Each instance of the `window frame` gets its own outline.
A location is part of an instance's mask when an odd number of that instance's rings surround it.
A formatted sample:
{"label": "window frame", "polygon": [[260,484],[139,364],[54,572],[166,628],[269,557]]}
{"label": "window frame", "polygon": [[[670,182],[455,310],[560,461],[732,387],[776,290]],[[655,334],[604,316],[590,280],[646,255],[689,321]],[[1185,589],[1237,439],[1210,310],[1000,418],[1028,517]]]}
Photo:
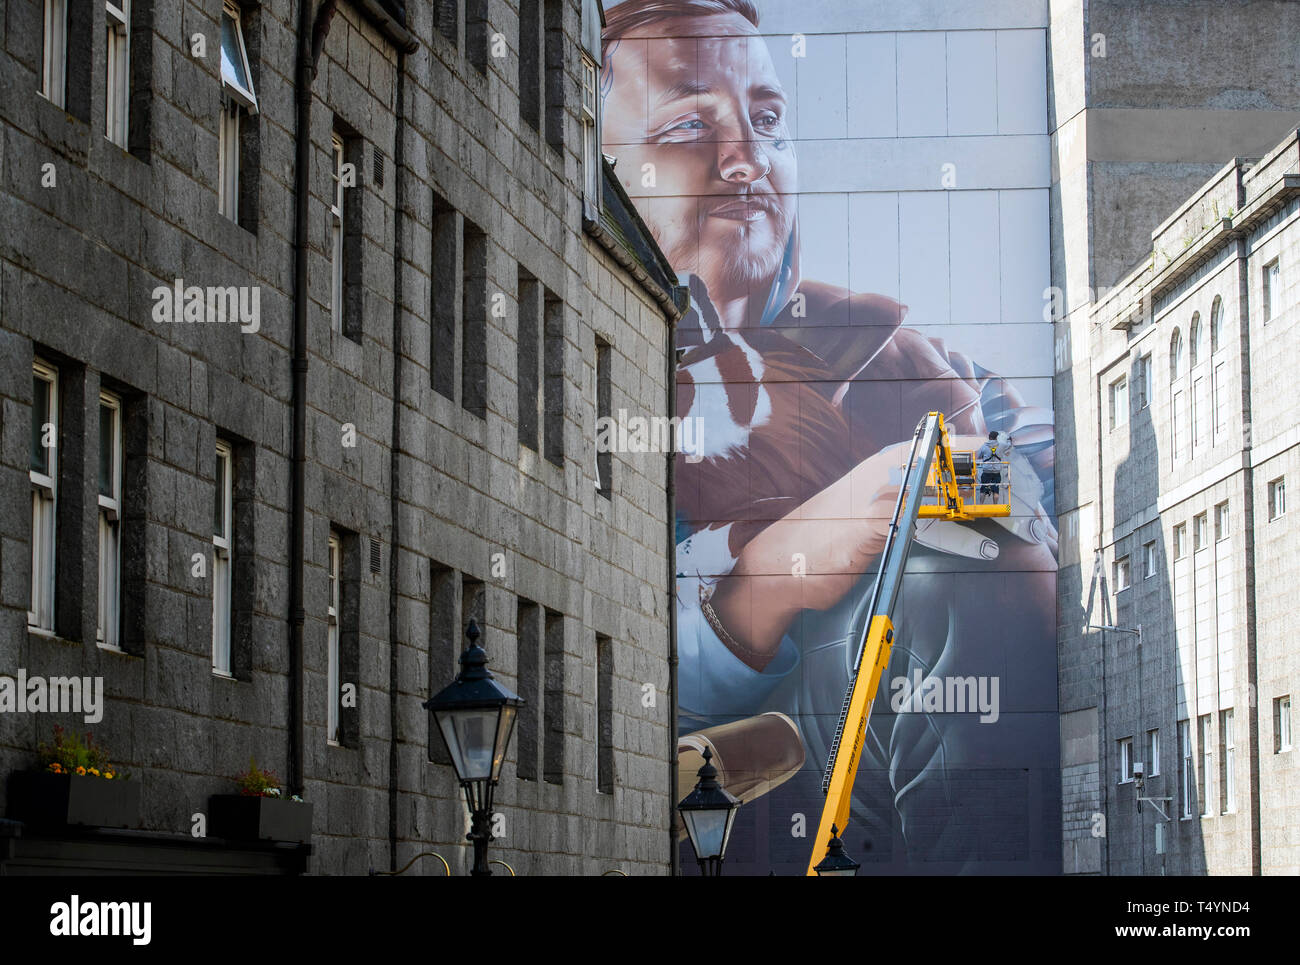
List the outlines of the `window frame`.
{"label": "window frame", "polygon": [[1204,512],[1194,515],[1192,522],[1192,546],[1193,554],[1206,548],[1209,544],[1209,530],[1208,513]]}
{"label": "window frame", "polygon": [[582,130],[582,153],[584,210],[588,220],[598,221],[601,205],[602,166],[601,162],[603,150],[601,141],[599,103],[599,68],[592,57],[584,52],[581,56],[581,91],[580,118]]}
{"label": "window frame", "polygon": [[57,107],[66,110],[68,23],[68,0],[44,0],[42,34],[42,73],[39,93]]}
{"label": "window frame", "polygon": [[1158,567],[1157,560],[1156,540],[1151,540],[1143,543],[1143,580],[1152,578],[1156,575]]}
{"label": "window frame", "polygon": [[242,118],[242,109],[233,98],[223,96],[221,116],[219,120],[218,143],[219,156],[218,175],[218,209],[223,216],[238,223],[239,217],[239,196],[241,169],[240,159]]}
{"label": "window frame", "polygon": [[1270,323],[1277,315],[1276,304],[1280,279],[1280,257],[1276,256],[1263,266],[1262,289],[1262,311],[1264,324]]}
{"label": "window frame", "polygon": [[1109,428],[1112,431],[1123,427],[1128,423],[1129,405],[1128,376],[1124,374],[1110,382],[1108,391],[1109,397]]}
{"label": "window frame", "polygon": [[1160,775],[1160,751],[1159,728],[1153,728],[1146,731],[1146,746],[1145,750],[1147,758],[1146,764],[1148,770],[1147,777],[1155,777]]}
{"label": "window frame", "polygon": [[1214,539],[1216,543],[1228,538],[1231,534],[1230,532],[1231,520],[1229,500],[1223,500],[1214,506]]}
{"label": "window frame", "polygon": [[343,540],[340,532],[331,527],[328,537],[327,565],[328,569],[327,646],[327,692],[326,736],[328,745],[341,746],[341,601]]}
{"label": "window frame", "polygon": [[1291,711],[1292,707],[1292,699],[1290,694],[1284,694],[1274,699],[1275,711],[1275,753],[1283,753],[1290,752],[1293,748],[1293,736]]}
{"label": "window frame", "polygon": [[[214,486],[219,487],[219,494],[214,491],[214,500],[220,498],[222,519],[214,519],[212,582],[213,592],[213,622],[212,661],[214,674],[233,678],[233,649],[232,644],[234,555],[233,550],[234,538],[233,529],[234,447],[230,442],[219,438],[215,446],[217,470],[214,477]],[[224,581],[217,575],[224,571]]]}
{"label": "window frame", "polygon": [[[55,606],[57,587],[57,522],[59,506],[58,455],[61,418],[59,403],[59,370],[55,365],[36,356],[33,360],[33,389],[37,381],[43,382],[46,396],[46,421],[39,426],[40,437],[44,437],[46,424],[52,426],[54,445],[45,448],[45,472],[29,465],[29,481],[32,500],[31,559],[31,605],[27,613],[28,630],[51,635],[55,632]],[[36,429],[36,399],[32,398],[32,428]]]}
{"label": "window frame", "polygon": [[[248,87],[243,86],[235,76],[228,74],[223,64],[220,68],[222,86],[229,96],[251,114],[256,114],[259,110],[251,68],[243,32],[242,11],[239,5],[229,0],[223,0],[223,17],[229,17],[232,22],[239,61],[238,67],[242,68],[243,76],[247,79]],[[223,38],[218,38],[218,52],[220,56],[225,54]]]}
{"label": "window frame", "polygon": [[1122,785],[1134,782],[1133,756],[1133,737],[1118,739],[1119,773],[1117,784]]}
{"label": "window frame", "polygon": [[1191,741],[1190,718],[1177,721],[1180,750],[1180,788],[1182,800],[1180,818],[1185,821],[1195,817],[1193,802],[1195,787],[1193,767],[1194,751]]}
{"label": "window frame", "polygon": [[1285,497],[1285,474],[1269,481],[1267,485],[1268,515],[1269,523],[1281,518],[1286,514]]}
{"label": "window frame", "polygon": [[123,422],[123,399],[114,393],[102,389],[99,395],[100,443],[102,449],[103,441],[102,423],[106,409],[112,413],[109,445],[112,451],[108,494],[101,492],[97,483],[98,556],[99,578],[96,635],[97,646],[121,653],[122,532],[124,508],[122,485],[125,456]]}
{"label": "window frame", "polygon": [[1214,812],[1211,802],[1214,789],[1213,782],[1214,751],[1213,744],[1213,714],[1198,715],[1198,738],[1200,749],[1201,764],[1197,791],[1200,796],[1200,817],[1212,817]]}
{"label": "window frame", "polygon": [[129,136],[129,109],[131,84],[130,63],[130,0],[105,0],[106,27],[105,32],[105,65],[106,77],[105,100],[105,136],[113,143],[126,150]]}
{"label": "window frame", "polygon": [[330,207],[331,227],[331,296],[330,319],[331,331],[343,335],[345,310],[344,301],[345,268],[344,261],[344,220],[345,216],[343,176],[343,167],[346,162],[346,145],[343,137],[337,130],[331,134],[331,143],[333,162],[332,176],[334,188],[334,196]]}
{"label": "window frame", "polygon": [[1220,813],[1231,814],[1236,812],[1236,785],[1234,769],[1235,761],[1235,716],[1233,708],[1226,708],[1219,711],[1220,747]]}
{"label": "window frame", "polygon": [[1187,551],[1187,524],[1183,522],[1174,525],[1172,538],[1174,554],[1174,560],[1180,560],[1186,557]]}
{"label": "window frame", "polygon": [[1139,390],[1138,405],[1139,410],[1148,408],[1150,404],[1153,367],[1152,356],[1149,352],[1138,357],[1136,368],[1136,382]]}
{"label": "window frame", "polygon": [[1112,566],[1113,593],[1117,594],[1131,587],[1131,563],[1130,558],[1127,554],[1115,559]]}

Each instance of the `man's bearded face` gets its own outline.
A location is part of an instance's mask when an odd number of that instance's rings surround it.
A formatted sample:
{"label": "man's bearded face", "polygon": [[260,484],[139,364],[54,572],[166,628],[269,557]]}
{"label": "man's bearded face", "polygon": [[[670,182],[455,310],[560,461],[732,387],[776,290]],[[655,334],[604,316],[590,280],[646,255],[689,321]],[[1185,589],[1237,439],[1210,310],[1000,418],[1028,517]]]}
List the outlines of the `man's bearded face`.
{"label": "man's bearded face", "polygon": [[[605,71],[613,78],[603,113],[605,150],[619,158],[618,174],[674,269],[700,275],[714,300],[764,296],[779,268],[794,219],[797,167],[785,120],[786,99],[765,43],[751,23],[736,13],[695,17],[672,17],[645,27],[607,46]],[[647,171],[653,171],[653,184],[647,184]]]}

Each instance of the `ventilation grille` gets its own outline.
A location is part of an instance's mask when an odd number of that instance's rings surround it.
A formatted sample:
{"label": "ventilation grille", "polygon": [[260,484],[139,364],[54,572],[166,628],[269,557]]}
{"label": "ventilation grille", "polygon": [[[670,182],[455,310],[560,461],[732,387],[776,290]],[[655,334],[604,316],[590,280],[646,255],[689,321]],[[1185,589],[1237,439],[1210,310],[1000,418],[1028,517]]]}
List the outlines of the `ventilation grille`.
{"label": "ventilation grille", "polygon": [[372,574],[377,574],[381,572],[381,544],[379,538],[372,536],[369,539],[369,569]]}
{"label": "ventilation grille", "polygon": [[382,151],[376,145],[373,149],[373,163],[374,173],[373,180],[376,188],[381,189],[384,187],[385,179],[385,157]]}

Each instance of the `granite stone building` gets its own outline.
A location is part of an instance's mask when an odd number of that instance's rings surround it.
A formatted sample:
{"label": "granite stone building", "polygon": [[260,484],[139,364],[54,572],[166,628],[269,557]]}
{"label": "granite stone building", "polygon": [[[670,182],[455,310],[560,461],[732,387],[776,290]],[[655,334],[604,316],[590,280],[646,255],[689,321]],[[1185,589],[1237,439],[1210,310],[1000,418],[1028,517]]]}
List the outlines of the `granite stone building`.
{"label": "granite stone building", "polygon": [[1299,574],[1284,490],[1297,469],[1294,385],[1295,324],[1300,100],[1293,43],[1300,6],[1272,2],[1134,4],[1107,0],[1053,0],[1051,6],[1052,289],[1044,295],[1056,328],[1057,492],[1061,542],[1058,596],[1064,867],[1065,874],[1296,874],[1299,771],[1291,746],[1291,696],[1299,684],[1290,601]]}
{"label": "granite stone building", "polygon": [[[596,452],[598,416],[670,416],[671,331],[686,298],[597,147],[596,76],[602,13],[597,0],[266,0],[257,4],[216,0],[0,0],[0,672],[0,677],[103,679],[101,715],[0,707],[0,801],[11,774],[33,768],[55,725],[92,733],[141,787],[139,819],[130,830],[95,830],[14,819],[0,822],[0,874],[59,869],[360,873],[403,869],[415,874],[467,869],[466,810],[443,747],[420,703],[453,679],[467,621],[476,620],[497,679],[526,699],[502,776],[492,854],[520,873],[668,872],[675,737],[669,604],[671,468],[664,452]],[[313,807],[311,846],[231,841],[208,828],[210,795],[230,792],[252,758]]]}

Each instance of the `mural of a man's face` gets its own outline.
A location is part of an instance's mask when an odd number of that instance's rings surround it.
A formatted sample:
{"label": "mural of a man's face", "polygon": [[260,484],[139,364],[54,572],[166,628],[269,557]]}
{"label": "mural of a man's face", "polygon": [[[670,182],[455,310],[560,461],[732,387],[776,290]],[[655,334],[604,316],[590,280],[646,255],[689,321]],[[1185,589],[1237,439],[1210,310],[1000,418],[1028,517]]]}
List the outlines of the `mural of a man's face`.
{"label": "mural of a man's face", "polygon": [[[762,295],[779,268],[795,215],[796,163],[785,120],[786,98],[764,41],[747,19],[731,13],[693,17],[676,15],[638,29],[606,47],[606,69],[609,86],[603,113],[605,147],[620,160],[618,171],[646,221],[676,271],[699,274],[716,300]],[[646,164],[653,164],[654,186],[642,186]]]}

